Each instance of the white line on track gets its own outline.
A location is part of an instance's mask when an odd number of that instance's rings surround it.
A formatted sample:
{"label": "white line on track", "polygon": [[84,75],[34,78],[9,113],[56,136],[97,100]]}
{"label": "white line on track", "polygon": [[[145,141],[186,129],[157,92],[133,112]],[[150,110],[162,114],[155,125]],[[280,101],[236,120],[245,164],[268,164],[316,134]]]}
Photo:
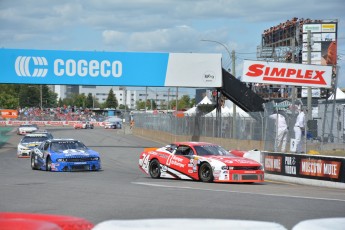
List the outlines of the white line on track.
{"label": "white line on track", "polygon": [[233,193],[246,194],[253,195],[272,196],[276,197],[293,198],[307,199],[316,200],[335,201],[345,202],[345,200],[340,199],[324,198],[313,197],[299,196],[280,195],[276,194],[271,194],[265,193],[267,194],[248,192],[231,191],[225,190],[209,189],[201,188],[197,188],[182,186],[177,186],[165,185],[148,183],[140,182],[130,182],[133,184],[146,186],[157,187],[167,188],[186,189],[194,190],[209,191],[216,192]]}

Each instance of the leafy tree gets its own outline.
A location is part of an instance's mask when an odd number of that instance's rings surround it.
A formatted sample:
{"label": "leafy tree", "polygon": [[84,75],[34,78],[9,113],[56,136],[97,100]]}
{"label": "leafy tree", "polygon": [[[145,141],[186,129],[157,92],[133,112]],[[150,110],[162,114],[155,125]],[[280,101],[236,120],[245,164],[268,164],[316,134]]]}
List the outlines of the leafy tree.
{"label": "leafy tree", "polygon": [[108,96],[105,102],[106,109],[107,108],[117,108],[118,104],[118,102],[114,93],[112,89],[113,88],[111,88],[108,94]]}
{"label": "leafy tree", "polygon": [[145,109],[145,101],[137,101],[136,104],[136,109],[140,110],[141,109]]}
{"label": "leafy tree", "polygon": [[59,98],[58,105],[60,107],[62,107],[64,104],[61,98]]}
{"label": "leafy tree", "polygon": [[17,109],[19,107],[18,98],[14,97],[13,96],[6,93],[1,92],[0,95],[0,108],[7,109]]}
{"label": "leafy tree", "polygon": [[38,86],[36,85],[21,85],[19,92],[19,103],[21,107],[40,107],[40,91]]}
{"label": "leafy tree", "polygon": [[88,95],[86,99],[86,104],[84,105],[88,108],[93,108],[94,106],[94,98],[92,94],[93,93],[88,93]]}

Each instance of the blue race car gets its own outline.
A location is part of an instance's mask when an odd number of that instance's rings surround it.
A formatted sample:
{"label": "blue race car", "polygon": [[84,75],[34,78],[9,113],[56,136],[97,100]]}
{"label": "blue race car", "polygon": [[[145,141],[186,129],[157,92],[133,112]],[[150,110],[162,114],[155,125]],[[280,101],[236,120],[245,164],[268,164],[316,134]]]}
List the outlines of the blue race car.
{"label": "blue race car", "polygon": [[42,170],[51,171],[96,171],[101,169],[101,161],[99,153],[86,147],[83,143],[77,140],[71,139],[51,139],[43,142],[37,147],[35,147],[31,154],[31,168],[34,170],[38,169]]}

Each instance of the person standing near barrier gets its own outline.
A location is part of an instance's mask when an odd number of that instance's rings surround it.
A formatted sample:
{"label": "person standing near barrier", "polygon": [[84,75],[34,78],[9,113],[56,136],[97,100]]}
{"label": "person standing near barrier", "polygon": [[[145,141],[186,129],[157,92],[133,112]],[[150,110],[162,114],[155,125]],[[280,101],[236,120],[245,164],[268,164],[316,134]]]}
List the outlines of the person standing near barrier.
{"label": "person standing near barrier", "polygon": [[305,114],[303,110],[304,109],[301,109],[296,119],[296,122],[294,126],[295,139],[296,143],[296,152],[299,153],[303,152],[302,149],[302,131],[304,131],[305,125]]}
{"label": "person standing near barrier", "polygon": [[277,112],[268,117],[276,121],[275,123],[276,125],[276,134],[275,147],[275,151],[279,151],[278,150],[281,145],[281,152],[285,152],[286,151],[286,147],[288,132],[288,128],[285,117],[277,111]]}

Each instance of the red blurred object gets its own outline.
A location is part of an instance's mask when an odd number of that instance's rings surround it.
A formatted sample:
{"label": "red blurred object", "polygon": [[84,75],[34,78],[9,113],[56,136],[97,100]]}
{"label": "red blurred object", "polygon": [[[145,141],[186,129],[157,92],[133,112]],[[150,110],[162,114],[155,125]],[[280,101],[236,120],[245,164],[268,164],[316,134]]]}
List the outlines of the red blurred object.
{"label": "red blurred object", "polygon": [[[58,215],[45,214],[27,213],[20,213],[4,212],[0,212],[0,229],[13,229],[17,230],[26,229],[53,230],[91,230],[94,226],[94,224],[87,220],[82,218],[70,216]],[[18,222],[18,228],[4,228],[10,226],[16,226],[12,223]],[[21,229],[20,226],[26,227]],[[33,227],[37,226],[37,228]]]}
{"label": "red blurred object", "polygon": [[49,222],[36,220],[18,219],[0,219],[0,229],[3,230],[62,230],[59,226],[53,223]]}

